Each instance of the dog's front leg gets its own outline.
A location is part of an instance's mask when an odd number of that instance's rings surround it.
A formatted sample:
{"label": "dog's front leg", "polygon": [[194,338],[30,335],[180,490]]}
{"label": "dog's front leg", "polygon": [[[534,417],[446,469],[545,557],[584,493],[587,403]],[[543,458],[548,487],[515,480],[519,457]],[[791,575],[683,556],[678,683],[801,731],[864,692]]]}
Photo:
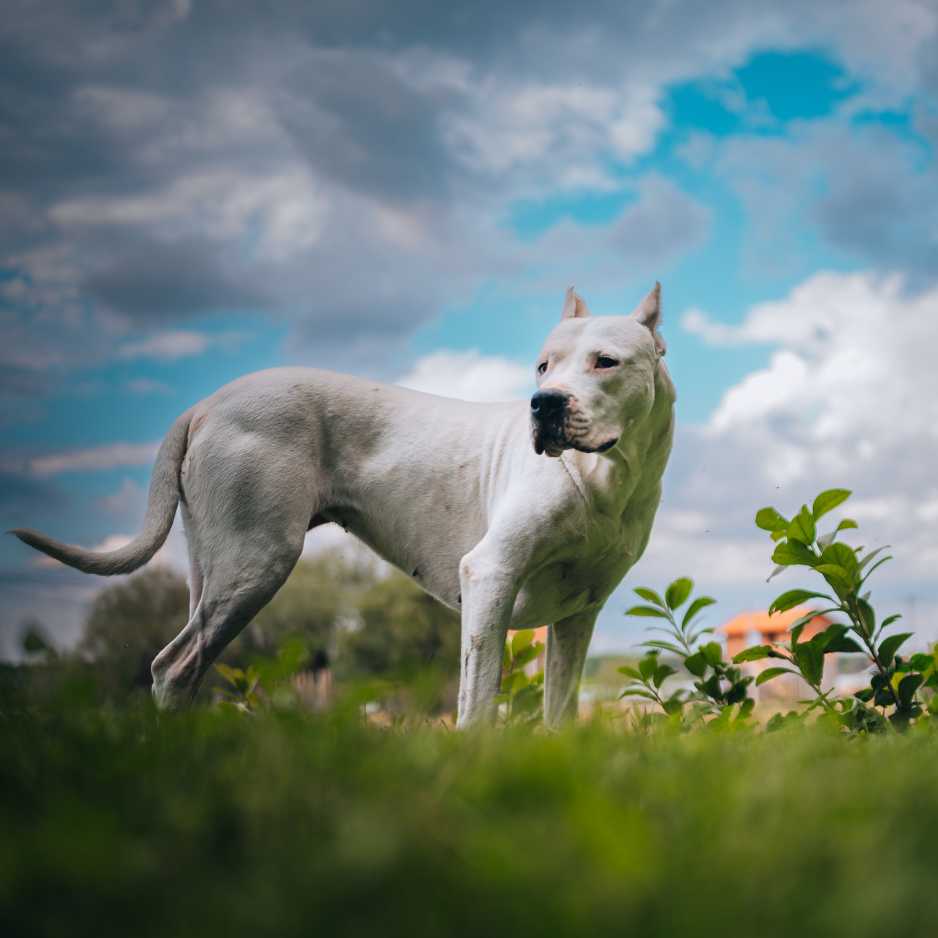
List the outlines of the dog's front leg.
{"label": "dog's front leg", "polygon": [[591,608],[553,624],[548,632],[544,703],[544,718],[546,726],[556,729],[563,721],[577,718],[579,685],[595,623],[599,612],[598,608]]}
{"label": "dog's front leg", "polygon": [[503,555],[485,547],[484,542],[463,558],[460,564],[461,602],[462,620],[460,678],[458,701],[457,727],[464,728],[481,721],[490,722],[495,714],[494,701],[499,688],[505,639],[518,588],[517,579],[512,575]]}

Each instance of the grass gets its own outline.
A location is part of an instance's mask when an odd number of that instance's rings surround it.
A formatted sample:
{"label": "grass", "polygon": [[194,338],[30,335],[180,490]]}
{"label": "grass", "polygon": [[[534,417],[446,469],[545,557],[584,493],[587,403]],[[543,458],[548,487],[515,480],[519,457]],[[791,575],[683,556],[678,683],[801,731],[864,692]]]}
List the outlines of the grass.
{"label": "grass", "polygon": [[656,935],[863,936],[932,933],[938,912],[938,734],[923,732],[853,741],[806,729],[759,736],[748,732],[643,735],[596,722],[550,736],[517,730],[465,735],[427,726],[400,731],[366,727],[349,712],[322,717],[287,711],[248,716],[214,709],[160,718],[147,706],[118,710],[87,702],[80,694],[57,705],[0,705],[0,935],[191,935],[492,936]]}

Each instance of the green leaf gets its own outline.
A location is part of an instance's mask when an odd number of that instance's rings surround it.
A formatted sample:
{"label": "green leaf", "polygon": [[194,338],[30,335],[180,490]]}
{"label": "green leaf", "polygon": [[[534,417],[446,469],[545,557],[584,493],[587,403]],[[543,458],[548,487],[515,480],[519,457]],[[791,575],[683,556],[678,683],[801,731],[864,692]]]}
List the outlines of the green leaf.
{"label": "green leaf", "polygon": [[684,664],[687,670],[693,675],[698,677],[702,677],[706,670],[707,666],[707,660],[701,651],[696,653],[685,658]]}
{"label": "green leaf", "polygon": [[717,602],[714,598],[707,596],[698,596],[690,605],[686,611],[681,624],[682,629],[685,630],[696,615],[703,609]]}
{"label": "green leaf", "polygon": [[872,637],[874,633],[876,624],[874,611],[870,604],[862,599],[856,600],[860,616],[861,629],[866,637]]}
{"label": "green leaf", "polygon": [[533,660],[535,660],[542,650],[542,644],[537,642],[533,642],[512,655],[512,666],[517,669],[522,668]]}
{"label": "green leaf", "polygon": [[837,526],[834,530],[818,538],[817,542],[823,548],[828,546],[835,541],[837,535],[840,531],[850,529],[856,529],[858,526],[854,519],[844,518]]}
{"label": "green leaf", "polygon": [[864,653],[866,649],[845,633],[831,640],[827,645],[825,650],[829,653],[837,652],[842,653]]}
{"label": "green leaf", "polygon": [[883,552],[889,549],[889,545],[883,545],[866,553],[858,563],[858,567],[861,571],[871,563],[873,559]]}
{"label": "green leaf", "polygon": [[878,651],[878,656],[880,661],[884,667],[890,667],[897,651],[908,638],[912,637],[913,633],[899,633],[888,637],[881,642]]}
{"label": "green leaf", "polygon": [[716,642],[709,642],[702,647],[701,651],[706,661],[711,667],[716,668],[722,663],[722,648],[720,644]]}
{"label": "green leaf", "polygon": [[625,615],[639,617],[649,617],[665,619],[669,619],[668,614],[660,609],[650,606],[638,605],[626,610]]}
{"label": "green leaf", "polygon": [[642,643],[642,647],[664,650],[682,657],[686,654],[685,650],[672,643],[660,640],[650,640]]}
{"label": "green leaf", "polygon": [[760,660],[771,657],[782,657],[779,653],[774,651],[771,646],[765,644],[748,647],[733,657],[733,662],[738,664],[745,662]]}
{"label": "green leaf", "polygon": [[765,507],[756,512],[755,523],[759,528],[770,532],[783,531],[788,528],[789,522],[777,510],[771,507]]}
{"label": "green leaf", "polygon": [[536,632],[532,629],[523,629],[515,632],[512,637],[511,644],[512,655],[517,656],[521,651],[529,646],[533,642]]}
{"label": "green leaf", "polygon": [[829,489],[819,494],[815,499],[812,508],[812,514],[815,521],[847,500],[852,494],[850,490],[842,489]]}
{"label": "green leaf", "polygon": [[863,584],[869,578],[876,569],[885,563],[893,559],[892,555],[886,555],[875,562],[865,573],[862,578]]}
{"label": "green leaf", "polygon": [[665,599],[668,607],[673,611],[680,607],[688,598],[693,588],[693,583],[691,579],[684,577],[677,579],[666,588]]}
{"label": "green leaf", "polygon": [[633,689],[629,688],[620,693],[620,699],[623,697],[637,697],[657,702],[657,698],[649,691],[637,688]]}
{"label": "green leaf", "polygon": [[636,669],[629,666],[624,666],[617,668],[617,672],[622,674],[634,680],[639,681],[641,680],[641,673]]}
{"label": "green leaf", "polygon": [[840,566],[848,572],[849,576],[853,579],[859,567],[859,563],[855,550],[848,545],[838,542],[826,546],[820,555],[820,563]]}
{"label": "green leaf", "polygon": [[801,565],[815,566],[818,562],[814,553],[800,541],[789,541],[778,544],[772,555],[772,561],[781,566]]}
{"label": "green leaf", "polygon": [[768,611],[770,616],[777,612],[784,612],[812,598],[822,598],[830,600],[830,597],[820,593],[801,589],[794,589],[786,592],[777,597],[770,606]]}
{"label": "green leaf", "polygon": [[885,618],[880,625],[879,630],[882,631],[888,627],[892,623],[902,618],[902,614],[896,613]]}
{"label": "green leaf", "polygon": [[844,597],[851,593],[853,585],[851,576],[846,569],[836,564],[830,563],[826,564],[822,563],[815,568],[820,573],[839,596]]}
{"label": "green leaf", "polygon": [[793,674],[797,673],[790,669],[782,667],[772,667],[761,671],[756,678],[755,683],[757,687],[783,674]]}
{"label": "green leaf", "polygon": [[639,661],[639,669],[642,679],[646,681],[650,680],[653,676],[658,666],[657,654],[651,653]]}
{"label": "green leaf", "polygon": [[655,591],[645,587],[637,587],[633,590],[639,597],[660,607],[665,609],[665,604],[661,597]]}
{"label": "green leaf", "polygon": [[656,670],[653,677],[653,683],[656,688],[660,688],[663,682],[670,676],[676,673],[676,670],[672,667],[666,664],[661,664]]}
{"label": "green leaf", "polygon": [[909,659],[908,663],[910,668],[915,671],[924,672],[928,670],[933,665],[934,660],[931,655],[923,653],[914,653]]}
{"label": "green leaf", "polygon": [[823,671],[823,649],[812,641],[792,645],[792,652],[795,662],[805,679],[811,684],[816,686],[820,682]]}
{"label": "green leaf", "polygon": [[916,691],[923,681],[922,674],[908,674],[899,683],[897,693],[899,704],[902,709],[908,709],[914,697]]}
{"label": "green leaf", "polygon": [[816,535],[816,528],[814,518],[806,506],[802,506],[802,508],[797,515],[793,518],[788,527],[787,532],[789,540],[798,541],[805,545],[810,545],[814,542]]}

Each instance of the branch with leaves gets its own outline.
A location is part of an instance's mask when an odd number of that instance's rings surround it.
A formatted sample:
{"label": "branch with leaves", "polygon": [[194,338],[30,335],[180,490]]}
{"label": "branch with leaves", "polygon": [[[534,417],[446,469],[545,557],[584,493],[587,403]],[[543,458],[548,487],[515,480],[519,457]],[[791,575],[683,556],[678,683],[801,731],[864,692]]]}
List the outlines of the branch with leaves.
{"label": "branch with leaves", "polygon": [[[667,716],[679,716],[683,722],[716,715],[719,719],[746,719],[754,704],[746,689],[753,680],[733,664],[724,661],[720,644],[715,641],[701,641],[714,630],[699,624],[699,613],[716,602],[711,596],[699,596],[691,602],[678,620],[678,611],[689,599],[694,586],[692,580],[683,576],[668,585],[663,598],[650,588],[638,587],[633,591],[647,603],[627,610],[626,615],[663,620],[667,624],[650,626],[648,630],[666,636],[648,640],[641,645],[648,650],[636,667],[623,667],[618,670],[630,679],[620,696],[649,700],[658,704]],[[663,651],[674,655],[695,680],[692,694],[680,689],[666,695],[661,686],[678,671],[672,666],[659,660]]]}
{"label": "branch with leaves", "polygon": [[[800,675],[816,694],[815,703],[852,731],[880,730],[890,726],[903,728],[927,711],[938,714],[935,694],[925,701],[919,693],[921,688],[938,689],[934,655],[914,655],[906,661],[897,653],[913,633],[883,634],[900,616],[894,613],[878,621],[866,585],[874,570],[893,558],[885,553],[887,546],[874,549],[854,548],[836,539],[842,532],[859,527],[853,519],[845,518],[826,534],[819,534],[818,521],[849,498],[851,492],[845,489],[829,489],[818,495],[810,508],[805,504],[790,520],[770,506],[757,511],[755,525],[768,532],[776,546],[771,557],[776,566],[768,580],[790,567],[805,566],[821,576],[829,588],[828,593],[802,589],[790,589],[776,598],[769,608],[769,615],[789,610],[808,601],[823,600],[827,605],[801,616],[792,627],[789,644],[758,645],[743,651],[733,659],[738,663],[769,658],[785,660],[786,665],[768,668],[757,677],[757,685],[789,672]],[[852,700],[835,700],[821,686],[825,655],[836,652],[866,654],[873,669],[870,686],[856,693]],[[804,629],[814,618],[834,613],[846,618],[846,624],[835,623],[804,642],[799,640]]]}

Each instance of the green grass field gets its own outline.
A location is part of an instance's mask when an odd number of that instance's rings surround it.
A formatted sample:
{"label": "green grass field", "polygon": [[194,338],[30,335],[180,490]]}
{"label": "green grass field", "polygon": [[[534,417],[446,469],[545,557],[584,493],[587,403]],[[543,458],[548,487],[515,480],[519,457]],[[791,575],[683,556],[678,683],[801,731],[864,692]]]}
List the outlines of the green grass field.
{"label": "green grass field", "polygon": [[850,741],[818,730],[643,735],[595,722],[553,736],[517,729],[463,736],[431,725],[389,730],[364,726],[353,714],[239,713],[211,709],[159,719],[147,706],[113,711],[79,698],[54,706],[3,705],[0,715],[0,935],[352,935],[449,936],[638,935],[869,936],[934,934],[938,924],[938,733],[925,732]]}

